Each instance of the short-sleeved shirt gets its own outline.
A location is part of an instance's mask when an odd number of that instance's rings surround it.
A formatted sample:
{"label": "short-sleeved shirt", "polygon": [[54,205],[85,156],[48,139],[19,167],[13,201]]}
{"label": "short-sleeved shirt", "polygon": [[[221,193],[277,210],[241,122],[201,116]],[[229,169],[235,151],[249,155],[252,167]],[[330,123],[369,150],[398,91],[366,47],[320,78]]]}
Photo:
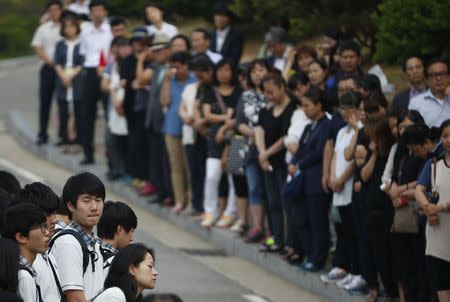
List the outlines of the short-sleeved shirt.
{"label": "short-sleeved shirt", "polygon": [[[133,112],[137,112],[145,110],[148,104],[149,94],[150,94],[151,84],[149,84],[144,88],[136,90],[134,97],[134,101]],[[144,70],[152,68],[152,63],[146,62],[148,63],[144,63]]]}
{"label": "short-sleeved shirt", "polygon": [[[182,101],[185,105],[187,114],[192,118],[194,114],[194,109],[195,101],[197,97],[199,83],[198,81],[187,85],[184,89],[181,96]],[[182,131],[182,141],[183,145],[189,145],[195,143],[195,131],[193,127],[187,124],[183,124]]]}
{"label": "short-sleeved shirt", "polygon": [[42,47],[44,51],[48,56],[49,58],[53,60],[55,52],[56,45],[62,38],[60,34],[60,30],[61,26],[59,23],[54,23],[53,21],[49,21],[39,26],[34,35],[31,42],[31,47]]}
{"label": "short-sleeved shirt", "polygon": [[23,300],[25,302],[39,302],[39,298],[35,279],[28,271],[21,269],[18,274],[18,292],[20,296]]}
{"label": "short-sleeved shirt", "polygon": [[178,34],[178,30],[177,27],[171,24],[164,22],[161,25],[161,29],[157,29],[154,25],[151,25],[147,26],[147,30],[149,34],[149,35],[164,34],[170,39],[171,39]]}
{"label": "short-sleeved shirt", "polygon": [[431,127],[435,127],[439,128],[444,121],[450,119],[450,96],[447,95],[443,100],[438,100],[432,93],[430,89],[428,91],[413,98],[410,102],[408,109],[417,111],[421,114],[424,119],[427,126]]}
{"label": "short-sleeved shirt", "polygon": [[237,107],[236,114],[236,120],[237,124],[245,124],[252,128],[258,125],[259,119],[259,114],[261,110],[267,106],[265,99],[263,94],[255,92],[255,90],[250,90],[243,93]]}
{"label": "short-sleeved shirt", "polygon": [[[59,269],[60,277],[60,283],[63,291],[76,290],[82,290],[87,300],[94,298],[98,293],[102,291],[106,275],[103,268],[103,257],[100,248],[99,240],[94,238],[92,239],[93,245],[88,245],[88,249],[92,252],[95,252],[95,257],[94,264],[92,264],[92,258],[89,256],[89,262],[85,273],[83,275],[83,252],[80,244],[75,237],[67,234],[56,239],[52,248],[51,252],[55,258]],[[65,229],[71,229],[70,225]]]}
{"label": "short-sleeved shirt", "polygon": [[105,290],[99,295],[95,298],[93,302],[126,302],[126,298],[123,292],[120,288],[116,287],[112,287]]}
{"label": "short-sleeved shirt", "polygon": [[193,74],[189,74],[188,78],[184,82],[180,82],[174,77],[170,82],[170,90],[169,94],[170,102],[166,113],[162,132],[167,135],[175,136],[176,137],[181,137],[182,133],[182,129],[183,123],[179,114],[179,109],[181,102],[181,96],[185,87],[189,84],[195,82],[196,78]]}
{"label": "short-sleeved shirt", "polygon": [[110,25],[106,21],[98,28],[92,23],[88,23],[81,33],[80,38],[80,50],[81,54],[85,56],[84,67],[89,68],[94,68],[98,67],[100,60],[101,52],[104,56],[109,53],[110,45],[113,38],[111,32]]}
{"label": "short-sleeved shirt", "polygon": [[50,265],[52,265],[55,271],[55,273],[59,281],[59,272],[57,264],[55,259],[52,254],[46,254],[45,256],[38,254],[33,264],[33,268],[35,269],[37,274],[36,279],[37,283],[39,284],[43,301],[60,301],[60,295],[58,287],[52,269]]}
{"label": "short-sleeved shirt", "polygon": [[[273,111],[274,107],[269,108],[265,108],[260,111],[259,120],[259,124],[264,130],[264,136],[266,148],[269,148],[281,138],[287,134],[290,124],[291,118],[296,108],[295,102],[291,101],[286,107],[280,115],[274,117]],[[284,149],[269,157],[269,162],[274,170],[281,168],[285,163],[285,149]]]}

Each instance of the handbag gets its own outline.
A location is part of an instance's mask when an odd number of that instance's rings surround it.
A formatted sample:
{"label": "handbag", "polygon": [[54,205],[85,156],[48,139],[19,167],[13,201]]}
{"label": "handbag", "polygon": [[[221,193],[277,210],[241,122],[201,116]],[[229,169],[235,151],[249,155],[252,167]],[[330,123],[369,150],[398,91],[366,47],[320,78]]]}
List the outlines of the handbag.
{"label": "handbag", "polygon": [[406,233],[413,234],[419,232],[419,225],[416,214],[416,206],[414,205],[415,201],[410,201],[408,204],[395,210],[394,219],[393,223],[391,227],[391,233]]}
{"label": "handbag", "polygon": [[[431,189],[425,192],[425,196],[429,202],[433,204],[437,204],[439,200],[439,192],[438,188],[435,187],[436,179],[437,159],[433,158],[431,170]],[[416,215],[419,225],[423,227],[425,226],[427,221],[427,217],[423,212],[423,211],[420,207],[416,207]]]}
{"label": "handbag", "polygon": [[227,167],[227,172],[236,175],[245,175],[245,166],[247,155],[249,151],[249,146],[247,140],[244,136],[238,135],[233,135],[230,140]]}
{"label": "handbag", "polygon": [[290,181],[286,182],[284,185],[282,189],[282,196],[284,200],[299,200],[303,193],[304,185],[304,179],[303,174],[299,169],[293,176]]}

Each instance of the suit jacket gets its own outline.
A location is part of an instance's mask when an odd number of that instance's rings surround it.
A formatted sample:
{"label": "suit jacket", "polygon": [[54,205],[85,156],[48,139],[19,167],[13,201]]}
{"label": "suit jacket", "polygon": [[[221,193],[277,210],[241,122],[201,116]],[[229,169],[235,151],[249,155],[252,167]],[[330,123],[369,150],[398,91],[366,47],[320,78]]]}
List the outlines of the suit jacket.
{"label": "suit jacket", "polygon": [[222,54],[221,55],[225,58],[231,59],[236,67],[239,64],[241,57],[243,51],[244,41],[242,34],[237,30],[233,27],[231,27],[226,37],[222,47],[221,52],[217,51],[217,30],[214,30],[211,34],[211,43],[210,47],[211,51]]}
{"label": "suit jacket", "polygon": [[393,111],[408,110],[408,108],[410,100],[410,92],[411,88],[408,88],[398,93],[394,98],[391,106],[391,110]]}

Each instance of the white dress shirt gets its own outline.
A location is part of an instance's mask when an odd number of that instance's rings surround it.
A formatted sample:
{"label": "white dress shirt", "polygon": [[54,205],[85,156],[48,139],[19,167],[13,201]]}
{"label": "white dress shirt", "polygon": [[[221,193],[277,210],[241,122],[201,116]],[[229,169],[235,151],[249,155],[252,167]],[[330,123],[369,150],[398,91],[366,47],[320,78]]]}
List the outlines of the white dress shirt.
{"label": "white dress shirt", "polygon": [[80,40],[80,50],[81,54],[85,56],[84,67],[90,68],[94,68],[98,67],[100,58],[100,53],[103,52],[106,57],[109,52],[111,42],[113,37],[111,31],[109,23],[105,22],[98,28],[92,23],[88,23],[81,33]]}
{"label": "white dress shirt", "polygon": [[61,299],[58,287],[51,267],[50,266],[50,260],[59,281],[59,273],[57,265],[54,256],[50,254],[46,254],[45,256],[38,254],[33,264],[33,268],[35,269],[37,274],[36,278],[36,282],[39,284],[43,301],[60,301]]}
{"label": "white dress shirt", "polygon": [[292,48],[291,46],[287,46],[285,51],[282,57],[278,58],[275,58],[274,67],[283,72],[285,67],[287,63],[289,52],[290,52]]}
{"label": "white dress shirt", "polygon": [[170,39],[171,39],[178,34],[178,30],[177,27],[171,24],[164,22],[163,22],[160,29],[157,29],[156,26],[152,25],[147,26],[147,30],[149,34],[149,35],[164,34]]}
{"label": "white dress shirt", "polygon": [[210,51],[212,50],[207,50],[207,52],[205,53],[214,64],[216,64],[223,59],[223,56],[221,54]]}
{"label": "white dress shirt", "polygon": [[221,52],[225,41],[228,34],[230,30],[230,27],[228,27],[222,30],[217,29],[216,32],[216,50],[219,54]]}
{"label": "white dress shirt", "polygon": [[36,31],[31,42],[31,46],[35,48],[38,47],[42,47],[45,52],[52,61],[55,53],[56,44],[62,39],[60,32],[61,27],[60,23],[55,23],[51,20],[40,25]]}
{"label": "white dress shirt", "polygon": [[83,4],[80,3],[80,1],[77,1],[69,5],[67,9],[68,10],[79,15],[83,14],[89,16],[90,13],[89,8],[90,0],[85,0]]}

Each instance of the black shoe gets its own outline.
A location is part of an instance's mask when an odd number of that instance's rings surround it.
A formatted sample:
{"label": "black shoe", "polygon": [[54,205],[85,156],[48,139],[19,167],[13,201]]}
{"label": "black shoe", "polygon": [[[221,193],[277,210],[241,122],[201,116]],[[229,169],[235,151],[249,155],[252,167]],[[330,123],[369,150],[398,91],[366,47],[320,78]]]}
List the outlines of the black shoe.
{"label": "black shoe", "polygon": [[66,145],[70,145],[70,142],[67,140],[59,140],[56,144],[55,142],[55,146],[58,147],[64,146]]}
{"label": "black shoe", "polygon": [[124,175],[119,173],[115,173],[110,171],[109,170],[106,174],[107,179],[110,181],[115,181],[121,179]]}
{"label": "black shoe", "polygon": [[42,145],[47,144],[48,140],[47,138],[39,137],[38,137],[36,141],[37,146],[38,145]]}
{"label": "black shoe", "polygon": [[80,163],[80,165],[87,165],[94,164],[95,162],[93,158],[87,158],[83,159]]}

